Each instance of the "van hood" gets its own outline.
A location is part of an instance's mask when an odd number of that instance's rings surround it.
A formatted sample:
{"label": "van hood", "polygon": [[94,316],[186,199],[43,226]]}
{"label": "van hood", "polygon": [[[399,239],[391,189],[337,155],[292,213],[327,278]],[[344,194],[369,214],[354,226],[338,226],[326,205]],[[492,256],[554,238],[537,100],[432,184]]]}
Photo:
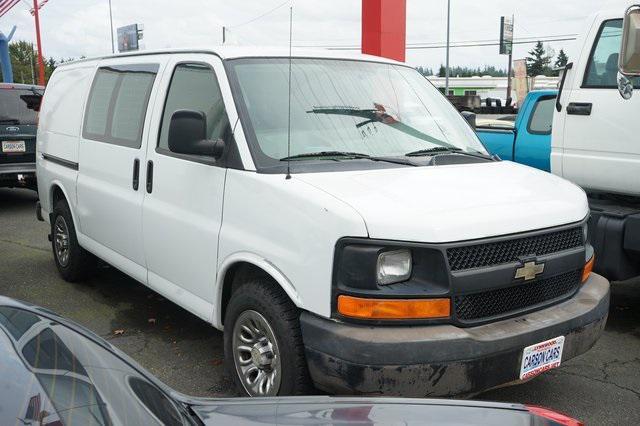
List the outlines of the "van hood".
{"label": "van hood", "polygon": [[330,194],[353,207],[364,219],[370,238],[436,243],[460,241],[502,235],[552,227],[580,221],[586,217],[589,211],[586,196],[583,190],[562,178],[529,167],[506,161],[489,163],[382,169],[375,170],[296,174],[295,178]]}

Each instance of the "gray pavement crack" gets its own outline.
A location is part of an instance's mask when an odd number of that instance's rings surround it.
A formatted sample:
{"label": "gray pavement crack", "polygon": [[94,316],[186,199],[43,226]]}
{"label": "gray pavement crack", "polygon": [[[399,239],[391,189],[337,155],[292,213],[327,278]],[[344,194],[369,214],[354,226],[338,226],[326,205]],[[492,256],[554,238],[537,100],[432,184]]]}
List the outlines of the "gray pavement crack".
{"label": "gray pavement crack", "polygon": [[[571,376],[578,377],[597,382],[614,386],[618,388],[632,393],[640,400],[640,391],[618,384],[612,381],[608,381],[604,379],[599,379],[594,377],[567,371],[565,370],[557,370],[554,374],[558,375],[562,375],[562,374]],[[604,378],[608,378],[608,374],[600,369],[606,377]]]}
{"label": "gray pavement crack", "polygon": [[4,239],[0,239],[0,242],[16,245],[20,246],[21,247],[27,248],[40,251],[47,252],[49,251],[49,249],[45,249],[41,247],[38,247],[27,244],[20,242],[9,240]]}

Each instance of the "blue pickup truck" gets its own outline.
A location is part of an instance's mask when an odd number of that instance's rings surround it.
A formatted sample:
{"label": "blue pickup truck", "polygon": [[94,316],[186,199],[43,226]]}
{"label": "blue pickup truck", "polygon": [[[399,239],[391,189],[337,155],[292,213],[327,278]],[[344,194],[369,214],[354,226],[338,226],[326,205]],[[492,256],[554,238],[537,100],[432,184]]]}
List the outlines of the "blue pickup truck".
{"label": "blue pickup truck", "polygon": [[513,161],[531,166],[546,171],[550,171],[551,136],[553,116],[557,91],[553,90],[531,91],[527,96],[516,117],[515,123],[503,122],[492,120],[483,124],[482,120],[478,119],[476,130],[478,136],[490,153],[498,155],[501,159]]}

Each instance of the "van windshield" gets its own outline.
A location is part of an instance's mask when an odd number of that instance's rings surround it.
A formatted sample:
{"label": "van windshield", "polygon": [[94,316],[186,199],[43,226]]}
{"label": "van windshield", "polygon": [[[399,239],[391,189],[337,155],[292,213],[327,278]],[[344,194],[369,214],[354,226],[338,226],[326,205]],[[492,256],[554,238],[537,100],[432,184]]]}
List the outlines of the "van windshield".
{"label": "van windshield", "polygon": [[391,158],[404,156],[408,153],[427,150],[449,149],[487,154],[472,129],[443,95],[415,70],[406,66],[364,61],[296,58],[292,59],[291,82],[291,145],[289,154],[287,143],[288,121],[288,58],[252,58],[228,61],[237,97],[241,99],[241,114],[256,166],[269,167],[281,164],[280,160],[289,157],[298,161],[313,161],[319,158],[315,153],[348,153],[352,155],[325,155],[335,161],[362,160],[363,156]]}
{"label": "van windshield", "polygon": [[33,95],[33,92],[29,90],[17,89],[0,89],[0,124],[31,125],[36,123],[36,111],[27,108],[27,103],[20,98],[21,95]]}

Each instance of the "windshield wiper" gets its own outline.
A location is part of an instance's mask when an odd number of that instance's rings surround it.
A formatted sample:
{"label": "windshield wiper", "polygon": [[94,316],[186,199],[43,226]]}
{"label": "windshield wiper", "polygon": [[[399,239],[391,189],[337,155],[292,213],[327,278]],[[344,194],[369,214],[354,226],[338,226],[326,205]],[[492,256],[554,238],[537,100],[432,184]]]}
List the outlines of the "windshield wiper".
{"label": "windshield wiper", "polygon": [[417,164],[405,159],[400,158],[376,157],[364,153],[340,151],[319,151],[321,152],[309,153],[304,153],[282,158],[279,161],[284,161],[304,159],[315,159],[313,158],[321,159],[323,158],[336,159],[340,158],[345,159],[364,159],[373,161],[377,161],[412,166],[417,166]]}
{"label": "windshield wiper", "polygon": [[435,148],[424,149],[411,152],[404,155],[410,157],[414,157],[427,156],[435,154],[450,153],[465,155],[488,160],[497,161],[497,158],[494,156],[487,155],[480,152],[469,152],[465,151],[460,148],[456,147],[433,147]]}
{"label": "windshield wiper", "polygon": [[357,107],[347,106],[314,107],[306,113],[336,115],[345,115],[363,118],[366,120],[355,125],[357,129],[370,123],[381,123],[413,137],[444,147],[454,147],[450,144],[425,133],[400,121],[388,114],[382,105],[376,103],[376,109],[362,109]]}
{"label": "windshield wiper", "polygon": [[16,125],[20,124],[20,121],[16,119],[8,118],[0,118],[0,124],[14,124]]}
{"label": "windshield wiper", "polygon": [[370,156],[366,154],[362,153],[341,151],[319,151],[321,152],[305,153],[299,154],[291,156],[281,158],[280,161],[284,161],[300,159],[309,158],[316,158],[339,157],[345,157],[358,159],[361,158],[370,158]]}
{"label": "windshield wiper", "polygon": [[460,148],[452,147],[432,147],[434,148],[423,149],[407,153],[404,155],[410,157],[427,156],[435,153],[452,152],[456,152],[461,150]]}

